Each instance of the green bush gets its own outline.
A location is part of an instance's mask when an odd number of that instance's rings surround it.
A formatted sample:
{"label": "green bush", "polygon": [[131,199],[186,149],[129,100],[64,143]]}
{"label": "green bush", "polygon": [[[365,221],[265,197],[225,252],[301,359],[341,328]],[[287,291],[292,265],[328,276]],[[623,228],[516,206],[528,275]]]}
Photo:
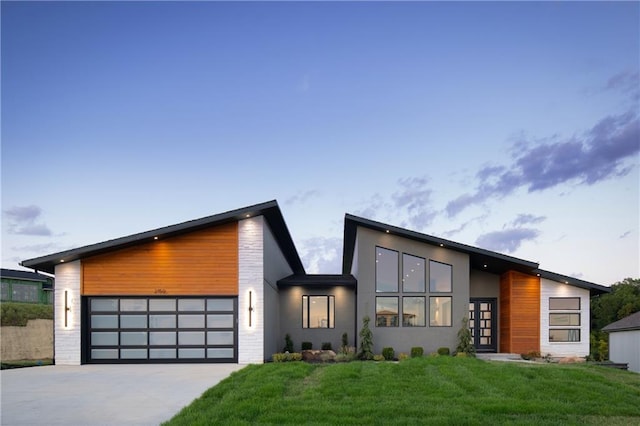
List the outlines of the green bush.
{"label": "green bush", "polygon": [[321,346],[321,349],[324,350],[332,350],[332,344],[329,342],[323,342]]}
{"label": "green bush", "polygon": [[385,359],[385,357],[384,356],[380,354],[377,354],[373,356],[373,360],[376,361],[384,361]]}
{"label": "green bush", "polygon": [[294,353],[277,353],[272,355],[272,361],[277,363],[282,362],[302,361],[302,354],[293,352]]}
{"label": "green bush", "polygon": [[293,353],[294,351],[293,341],[291,339],[290,334],[287,333],[285,336],[285,346],[283,350],[283,352],[288,352]]}
{"label": "green bush", "polygon": [[413,358],[422,357],[424,353],[424,349],[421,347],[412,347],[410,352],[411,358]]}
{"label": "green bush", "polygon": [[313,345],[312,346],[312,342],[304,341],[306,342],[302,342],[301,348],[303,349],[301,350],[311,350]]}
{"label": "green bush", "polygon": [[405,360],[409,358],[409,355],[405,353],[400,353],[398,356],[398,360],[401,361]]}
{"label": "green bush", "polygon": [[470,356],[475,357],[475,348],[473,344],[473,339],[468,325],[469,319],[465,317],[462,320],[462,325],[460,329],[457,334],[458,340],[458,344],[456,349],[456,353],[462,352]]}
{"label": "green bush", "polygon": [[342,347],[348,347],[349,342],[348,341],[348,335],[346,332],[342,334]]}
{"label": "green bush", "polygon": [[446,356],[450,355],[450,349],[447,347],[440,347],[439,349],[438,347],[437,353],[440,355]]}
{"label": "green bush", "polygon": [[357,357],[362,360],[371,360],[374,356],[372,351],[373,349],[373,334],[370,329],[369,326],[370,319],[369,316],[364,316],[362,320],[363,324],[362,328],[359,334],[361,339],[360,346],[360,351]]}
{"label": "green bush", "polygon": [[393,360],[395,353],[393,348],[391,347],[384,347],[382,351],[382,354],[385,360]]}
{"label": "green bush", "polygon": [[0,324],[3,326],[26,326],[28,321],[32,319],[53,319],[53,315],[54,310],[52,305],[35,304],[14,302],[2,302],[0,305]]}

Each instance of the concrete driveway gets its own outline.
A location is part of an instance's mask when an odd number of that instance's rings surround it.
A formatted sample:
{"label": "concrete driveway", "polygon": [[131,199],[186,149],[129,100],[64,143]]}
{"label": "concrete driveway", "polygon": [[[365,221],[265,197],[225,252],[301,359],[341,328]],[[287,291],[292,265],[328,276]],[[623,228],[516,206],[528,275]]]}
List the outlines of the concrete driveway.
{"label": "concrete driveway", "polygon": [[236,364],[153,364],[149,365],[109,365],[47,366],[4,370],[0,373],[1,391],[0,423],[4,425],[156,425],[169,419],[205,391],[243,366]]}

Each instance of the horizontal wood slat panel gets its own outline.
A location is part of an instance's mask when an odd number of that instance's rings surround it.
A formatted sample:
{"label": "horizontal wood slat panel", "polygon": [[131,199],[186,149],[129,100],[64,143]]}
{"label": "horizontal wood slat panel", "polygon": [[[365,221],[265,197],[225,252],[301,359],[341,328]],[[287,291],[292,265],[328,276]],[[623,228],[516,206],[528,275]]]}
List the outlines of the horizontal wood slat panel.
{"label": "horizontal wood slat panel", "polygon": [[500,350],[504,352],[521,353],[540,350],[540,278],[513,271],[509,271],[501,276],[501,341]]}
{"label": "horizontal wood slat panel", "polygon": [[238,238],[237,223],[234,222],[178,236],[145,243],[113,252],[88,258],[82,261],[82,290],[84,295],[238,295]]}

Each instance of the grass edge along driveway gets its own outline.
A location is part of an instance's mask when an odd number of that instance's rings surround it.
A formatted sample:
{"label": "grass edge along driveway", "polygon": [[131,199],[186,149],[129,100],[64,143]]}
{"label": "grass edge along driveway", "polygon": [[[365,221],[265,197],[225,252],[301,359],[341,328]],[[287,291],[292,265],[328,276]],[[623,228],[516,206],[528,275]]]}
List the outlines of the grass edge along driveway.
{"label": "grass edge along driveway", "polygon": [[640,374],[590,365],[563,365],[490,362],[472,358],[426,357],[398,362],[354,362],[342,364],[311,364],[300,362],[251,365],[235,373],[205,393],[164,425],[231,424],[381,424],[573,424],[640,425]]}

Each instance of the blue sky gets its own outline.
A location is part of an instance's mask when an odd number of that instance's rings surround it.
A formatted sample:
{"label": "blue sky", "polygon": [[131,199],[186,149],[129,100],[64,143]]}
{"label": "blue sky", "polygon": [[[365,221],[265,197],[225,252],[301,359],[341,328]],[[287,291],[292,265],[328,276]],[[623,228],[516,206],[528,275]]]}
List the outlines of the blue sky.
{"label": "blue sky", "polygon": [[459,3],[416,2],[386,3],[67,2],[2,2],[2,267],[17,268],[19,261],[266,201],[277,198],[308,272],[339,273],[345,212],[539,262],[542,268],[606,285],[640,274],[640,122],[640,6],[639,2]]}

